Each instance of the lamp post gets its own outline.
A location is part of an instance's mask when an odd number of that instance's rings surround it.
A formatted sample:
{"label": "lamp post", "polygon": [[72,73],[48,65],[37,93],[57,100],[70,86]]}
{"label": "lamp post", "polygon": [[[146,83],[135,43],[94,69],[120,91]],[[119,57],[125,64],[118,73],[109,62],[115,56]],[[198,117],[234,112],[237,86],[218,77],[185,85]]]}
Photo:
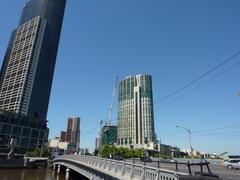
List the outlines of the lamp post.
{"label": "lamp post", "polygon": [[176,128],[181,128],[187,131],[187,132],[189,136],[190,152],[191,157],[193,154],[192,150],[193,151],[191,140],[191,130],[181,126],[176,126]]}

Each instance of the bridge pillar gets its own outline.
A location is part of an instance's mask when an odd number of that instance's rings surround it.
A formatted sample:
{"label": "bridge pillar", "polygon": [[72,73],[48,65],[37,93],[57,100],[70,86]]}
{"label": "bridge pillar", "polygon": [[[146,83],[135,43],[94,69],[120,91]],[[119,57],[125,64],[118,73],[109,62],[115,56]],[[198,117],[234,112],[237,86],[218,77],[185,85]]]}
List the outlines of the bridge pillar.
{"label": "bridge pillar", "polygon": [[70,170],[67,166],[65,179],[68,180],[69,179],[70,171]]}
{"label": "bridge pillar", "polygon": [[56,165],[54,163],[53,167],[53,171],[57,170],[56,169]]}
{"label": "bridge pillar", "polygon": [[60,174],[61,170],[61,165],[58,165],[58,169],[57,173]]}

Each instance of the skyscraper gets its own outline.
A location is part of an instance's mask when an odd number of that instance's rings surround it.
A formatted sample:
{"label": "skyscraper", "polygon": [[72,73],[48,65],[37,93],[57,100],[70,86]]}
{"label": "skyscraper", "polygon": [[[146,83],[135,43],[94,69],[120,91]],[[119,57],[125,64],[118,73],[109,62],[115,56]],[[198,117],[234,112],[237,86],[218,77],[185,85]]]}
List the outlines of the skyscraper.
{"label": "skyscraper", "polygon": [[47,112],[54,70],[58,47],[65,7],[66,0],[28,0],[24,5],[23,10],[18,27],[12,31],[12,32],[2,66],[0,74],[0,152],[4,153],[8,152],[8,148],[6,148],[12,138],[16,141],[16,153],[23,154],[27,151],[33,148],[41,148],[48,139],[48,129],[46,123]]}
{"label": "skyscraper", "polygon": [[66,137],[66,141],[75,145],[76,147],[77,152],[80,144],[80,118],[78,117],[70,117],[68,120],[67,130]]}
{"label": "skyscraper", "polygon": [[29,0],[24,6],[21,18],[18,27],[13,30],[9,43],[0,74],[0,109],[23,115],[44,119],[46,119],[49,100],[53,76],[55,64],[59,41],[66,0]]}
{"label": "skyscraper", "polygon": [[119,85],[118,116],[118,132],[117,136],[118,140],[117,145],[121,146],[133,148],[144,148],[148,149],[150,145],[154,146],[155,142],[154,121],[153,107],[152,84],[152,80],[150,75],[139,75],[135,76],[129,76],[124,80],[120,81]]}

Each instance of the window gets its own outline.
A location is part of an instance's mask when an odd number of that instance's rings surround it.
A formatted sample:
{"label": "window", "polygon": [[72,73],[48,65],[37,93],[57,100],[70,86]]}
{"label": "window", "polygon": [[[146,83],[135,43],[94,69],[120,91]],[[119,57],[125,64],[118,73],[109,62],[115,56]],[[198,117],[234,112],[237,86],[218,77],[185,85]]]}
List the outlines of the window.
{"label": "window", "polygon": [[11,132],[11,125],[9,125],[3,124],[1,129],[1,133],[8,134],[12,133]]}
{"label": "window", "polygon": [[30,129],[28,128],[24,128],[22,132],[22,136],[29,137],[30,135]]}

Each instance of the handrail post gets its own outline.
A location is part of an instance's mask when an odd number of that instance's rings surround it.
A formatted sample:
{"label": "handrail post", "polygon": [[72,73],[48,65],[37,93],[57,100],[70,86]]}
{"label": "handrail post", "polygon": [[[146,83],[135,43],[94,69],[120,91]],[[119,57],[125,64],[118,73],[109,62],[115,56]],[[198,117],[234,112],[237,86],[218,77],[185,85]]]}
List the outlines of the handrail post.
{"label": "handrail post", "polygon": [[145,165],[141,166],[143,167],[143,172],[142,173],[141,180],[145,180]]}
{"label": "handrail post", "polygon": [[130,178],[133,178],[134,176],[134,162],[135,162],[133,158],[132,165],[132,166]]}
{"label": "handrail post", "polygon": [[115,168],[114,172],[117,173],[118,164],[117,160],[116,162]]}
{"label": "handrail post", "polygon": [[111,169],[112,159],[110,159],[110,164],[108,168],[109,171],[111,171]]}
{"label": "handrail post", "polygon": [[[157,174],[155,180],[159,180],[160,175],[160,171],[159,168],[155,171],[157,171]],[[159,162],[159,161],[158,160],[158,162]]]}
{"label": "handrail post", "polygon": [[124,168],[125,170],[125,161],[123,161],[123,168],[121,174],[124,175],[125,173]]}

